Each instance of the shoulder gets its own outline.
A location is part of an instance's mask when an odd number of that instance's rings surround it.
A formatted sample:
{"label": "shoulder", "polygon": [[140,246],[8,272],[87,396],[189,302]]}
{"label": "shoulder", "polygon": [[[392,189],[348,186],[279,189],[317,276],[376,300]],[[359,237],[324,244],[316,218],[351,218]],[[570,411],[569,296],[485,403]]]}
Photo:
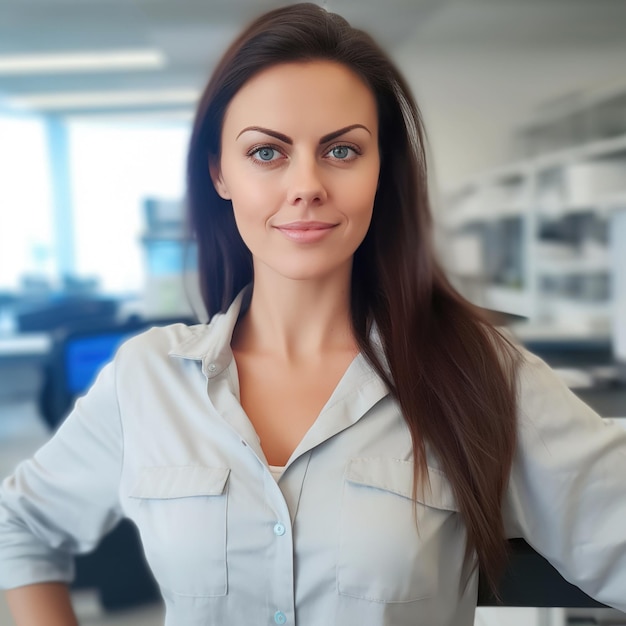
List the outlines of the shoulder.
{"label": "shoulder", "polygon": [[491,344],[495,352],[496,362],[499,366],[515,384],[519,401],[525,400],[542,390],[548,390],[562,387],[567,389],[556,372],[543,360],[538,356],[531,352],[513,336],[501,329],[492,329],[487,335],[488,340]]}
{"label": "shoulder", "polygon": [[563,381],[556,371],[549,366],[543,359],[523,348],[518,348],[520,357],[517,364],[518,366],[518,392],[520,400],[527,402],[544,394],[559,394],[573,395],[571,391]]}
{"label": "shoulder", "polygon": [[559,374],[540,358],[526,350],[521,350],[521,357],[518,373],[518,433],[522,442],[541,442],[542,448],[551,437],[556,441],[563,442],[576,435],[592,437],[592,431],[604,429],[604,420],[590,407],[586,404],[568,387]]}
{"label": "shoulder", "polygon": [[135,335],[126,340],[119,348],[116,356],[117,360],[135,359],[147,356],[157,356],[166,357],[171,354],[184,353],[180,356],[201,351],[201,347],[215,334],[215,325],[213,321],[207,324],[202,323],[191,325],[180,323],[176,323],[164,326],[156,326]]}

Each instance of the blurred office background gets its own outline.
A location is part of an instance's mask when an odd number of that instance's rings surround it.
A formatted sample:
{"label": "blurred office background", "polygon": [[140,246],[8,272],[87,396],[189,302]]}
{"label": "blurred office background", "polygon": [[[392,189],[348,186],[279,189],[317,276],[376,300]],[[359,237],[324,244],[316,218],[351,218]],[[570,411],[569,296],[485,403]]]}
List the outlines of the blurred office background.
{"label": "blurred office background", "polygon": [[[218,55],[247,20],[278,3],[253,0],[0,0],[0,473],[5,476],[17,462],[45,440],[101,359],[124,337],[152,323],[204,318],[193,276],[193,249],[183,242],[185,156],[195,104]],[[626,394],[623,369],[626,361],[626,6],[625,0],[331,0],[321,3],[371,32],[395,58],[415,92],[427,129],[433,203],[442,258],[458,287],[481,306],[509,314],[512,332],[556,367],[579,394],[605,417],[626,417]],[[146,589],[137,589],[137,598],[113,596],[103,609],[100,591],[92,593],[88,581],[74,594],[85,623],[159,624],[160,609]],[[562,624],[581,615],[527,611],[505,617],[483,610],[476,624]],[[0,600],[0,624],[11,623]],[[75,335],[85,344],[68,344]]]}

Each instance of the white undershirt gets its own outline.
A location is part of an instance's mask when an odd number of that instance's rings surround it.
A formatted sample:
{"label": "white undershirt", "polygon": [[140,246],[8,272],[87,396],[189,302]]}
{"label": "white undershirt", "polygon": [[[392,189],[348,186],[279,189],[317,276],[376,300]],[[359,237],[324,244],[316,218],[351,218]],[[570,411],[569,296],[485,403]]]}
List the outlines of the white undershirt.
{"label": "white undershirt", "polygon": [[284,470],[284,466],[279,466],[269,465],[269,469],[275,480],[278,481],[282,474]]}

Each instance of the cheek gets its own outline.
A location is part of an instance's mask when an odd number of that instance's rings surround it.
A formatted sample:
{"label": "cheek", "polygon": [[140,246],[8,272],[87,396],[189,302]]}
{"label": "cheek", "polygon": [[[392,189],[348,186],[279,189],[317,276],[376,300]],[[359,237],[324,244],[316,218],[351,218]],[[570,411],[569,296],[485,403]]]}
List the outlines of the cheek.
{"label": "cheek", "polygon": [[235,177],[230,176],[229,183],[229,187],[232,195],[231,199],[236,219],[238,215],[243,219],[250,219],[256,216],[258,218],[263,212],[263,207],[267,205],[268,195],[272,190],[252,176],[239,175]]}
{"label": "cheek", "polygon": [[351,186],[354,197],[359,199],[359,202],[370,207],[372,207],[377,190],[380,171],[379,159],[371,159],[368,163],[359,173],[358,177],[353,180]]}
{"label": "cheek", "polygon": [[240,198],[233,198],[233,211],[236,224],[241,236],[247,244],[248,240],[254,233],[263,220],[258,211],[255,211],[253,206],[239,197]]}
{"label": "cheek", "polygon": [[251,184],[237,186],[237,191],[233,194],[231,202],[232,202],[233,212],[237,228],[244,242],[250,248],[256,238],[260,236],[265,232],[267,220],[271,217],[271,202],[266,193]]}
{"label": "cheek", "polygon": [[372,178],[365,181],[361,181],[361,184],[353,186],[351,190],[345,190],[348,192],[345,197],[345,203],[346,211],[352,219],[361,223],[369,223],[372,217],[374,201],[376,193],[376,183],[371,182]]}
{"label": "cheek", "polygon": [[231,200],[236,215],[253,217],[262,215],[272,205],[272,201],[277,194],[277,186],[271,177],[259,175],[244,165],[237,168],[228,168],[223,172],[225,181],[231,193]]}

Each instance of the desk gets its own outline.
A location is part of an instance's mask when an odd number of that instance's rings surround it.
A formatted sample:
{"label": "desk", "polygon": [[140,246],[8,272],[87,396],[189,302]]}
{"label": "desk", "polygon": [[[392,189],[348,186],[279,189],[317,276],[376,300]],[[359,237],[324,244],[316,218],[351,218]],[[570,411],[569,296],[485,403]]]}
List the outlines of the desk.
{"label": "desk", "polygon": [[604,417],[626,418],[626,386],[615,386],[617,387],[598,388],[573,389],[575,394],[598,413]]}
{"label": "desk", "polygon": [[26,360],[35,361],[41,363],[50,351],[52,344],[51,336],[47,333],[19,333],[21,334],[0,335],[0,364],[9,361],[13,363],[20,360]]}

